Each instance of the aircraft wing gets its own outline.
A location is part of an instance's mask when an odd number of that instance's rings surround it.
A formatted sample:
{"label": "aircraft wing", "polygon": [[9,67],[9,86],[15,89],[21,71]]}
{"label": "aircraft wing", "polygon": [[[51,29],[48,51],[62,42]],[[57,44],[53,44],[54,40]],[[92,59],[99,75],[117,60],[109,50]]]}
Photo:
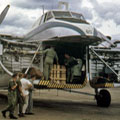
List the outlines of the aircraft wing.
{"label": "aircraft wing", "polygon": [[[9,40],[4,38],[0,38],[0,42],[1,41],[12,44],[21,45],[31,45],[30,43],[21,42],[12,40]],[[37,46],[34,44],[33,43],[32,46]]]}
{"label": "aircraft wing", "polygon": [[4,9],[0,15],[0,24],[1,24],[5,17],[9,9],[10,5],[7,5],[5,9]]}

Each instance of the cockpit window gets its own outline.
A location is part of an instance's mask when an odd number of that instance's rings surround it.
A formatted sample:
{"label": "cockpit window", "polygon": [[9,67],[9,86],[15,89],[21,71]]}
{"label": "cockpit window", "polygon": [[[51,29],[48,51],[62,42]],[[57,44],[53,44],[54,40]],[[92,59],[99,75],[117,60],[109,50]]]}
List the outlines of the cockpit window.
{"label": "cockpit window", "polygon": [[86,21],[84,18],[82,14],[80,14],[68,11],[52,11],[53,14],[56,20],[57,19],[67,21],[77,23],[83,23],[90,24],[87,22]]}
{"label": "cockpit window", "polygon": [[67,12],[63,11],[53,11],[53,13],[56,19],[57,18],[64,18],[68,17],[66,18],[70,17],[71,18],[72,17],[70,13],[71,12],[65,11]]}
{"label": "cockpit window", "polygon": [[63,20],[68,22],[79,23],[84,23],[88,24],[84,18],[82,14],[80,14],[68,11],[50,11],[48,12],[43,15],[41,15],[43,16],[39,18],[33,26],[32,28],[34,28],[47,21],[53,18],[56,19]]}
{"label": "cockpit window", "polygon": [[78,13],[71,12],[73,17],[74,18],[78,19],[85,20],[82,14],[78,14]]}
{"label": "cockpit window", "polygon": [[52,14],[53,13],[49,12],[48,11],[46,21],[52,18],[53,18]]}

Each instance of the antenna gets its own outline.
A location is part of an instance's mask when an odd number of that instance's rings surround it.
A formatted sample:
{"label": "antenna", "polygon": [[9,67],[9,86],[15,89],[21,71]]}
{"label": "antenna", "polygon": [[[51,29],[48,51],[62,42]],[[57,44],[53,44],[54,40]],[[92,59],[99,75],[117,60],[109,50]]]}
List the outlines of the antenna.
{"label": "antenna", "polygon": [[42,5],[43,13],[44,16],[44,5]]}
{"label": "antenna", "polygon": [[58,8],[61,9],[62,9],[62,6],[65,6],[65,10],[68,10],[68,2],[59,1],[59,3]]}

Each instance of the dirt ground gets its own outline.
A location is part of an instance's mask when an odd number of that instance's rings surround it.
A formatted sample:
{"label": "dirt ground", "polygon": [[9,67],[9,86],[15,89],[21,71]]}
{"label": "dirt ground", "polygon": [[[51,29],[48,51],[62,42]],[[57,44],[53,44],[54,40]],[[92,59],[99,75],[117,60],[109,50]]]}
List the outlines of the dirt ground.
{"label": "dirt ground", "polygon": [[[58,90],[35,90],[33,94],[34,102],[34,107],[33,112],[36,114],[32,115],[27,115],[23,118],[19,118],[19,119],[24,120],[111,120],[119,120],[120,118],[120,88],[116,88],[112,89],[109,89],[112,99],[111,106],[107,108],[102,108],[97,106],[96,103],[96,102],[93,96],[82,95],[74,93],[67,92]],[[94,93],[94,90],[90,87],[88,85],[84,88],[76,91],[79,91],[91,93],[95,94]],[[5,98],[0,98],[0,110],[2,110],[6,107],[7,103],[4,99]],[[0,120],[5,120],[2,116],[0,113]],[[6,94],[6,91],[1,90],[0,93],[2,93]],[[15,114],[17,117],[17,106],[16,108]],[[8,116],[6,120],[9,119]]]}

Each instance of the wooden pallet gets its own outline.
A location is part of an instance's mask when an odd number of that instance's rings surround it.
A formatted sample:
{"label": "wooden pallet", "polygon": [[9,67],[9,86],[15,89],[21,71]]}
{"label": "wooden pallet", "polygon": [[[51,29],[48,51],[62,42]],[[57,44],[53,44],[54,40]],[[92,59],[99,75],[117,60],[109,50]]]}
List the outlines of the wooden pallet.
{"label": "wooden pallet", "polygon": [[66,70],[65,66],[59,65],[53,65],[53,67],[51,71],[50,76],[51,81],[59,84],[65,84],[66,82]]}

